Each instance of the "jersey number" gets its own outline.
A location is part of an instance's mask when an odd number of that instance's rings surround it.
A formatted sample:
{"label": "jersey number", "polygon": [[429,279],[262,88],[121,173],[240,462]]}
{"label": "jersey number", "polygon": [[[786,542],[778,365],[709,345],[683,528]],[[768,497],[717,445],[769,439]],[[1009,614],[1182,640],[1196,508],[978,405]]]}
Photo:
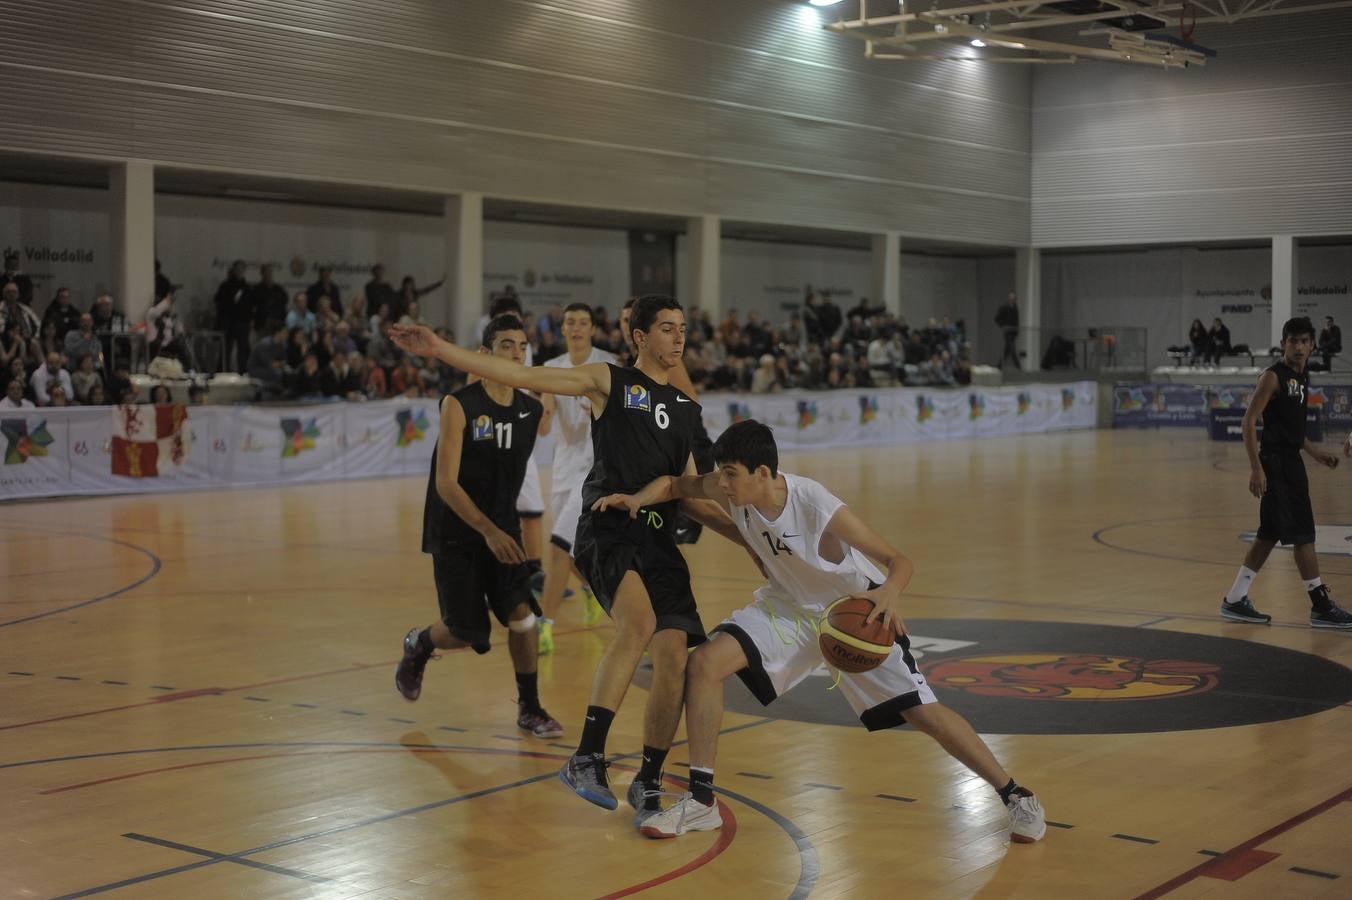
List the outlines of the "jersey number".
{"label": "jersey number", "polygon": [[763,531],[762,534],[765,539],[770,550],[774,556],[779,556],[781,551],[791,556],[794,555],[791,549],[779,539],[773,536],[767,531]]}
{"label": "jersey number", "polygon": [[495,423],[497,442],[498,448],[510,450],[512,446],[512,435],[513,423]]}
{"label": "jersey number", "polygon": [[668,428],[669,424],[669,417],[666,410],[666,405],[663,403],[658,403],[654,410],[655,421],[658,427],[664,430]]}

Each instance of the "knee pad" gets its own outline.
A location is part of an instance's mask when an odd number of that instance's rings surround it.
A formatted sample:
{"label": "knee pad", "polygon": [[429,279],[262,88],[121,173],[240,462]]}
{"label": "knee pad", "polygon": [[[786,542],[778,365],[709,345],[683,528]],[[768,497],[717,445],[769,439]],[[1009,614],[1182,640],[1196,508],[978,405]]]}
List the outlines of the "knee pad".
{"label": "knee pad", "polygon": [[533,612],[521,619],[509,621],[507,627],[512,631],[518,633],[527,633],[536,628],[537,618]]}

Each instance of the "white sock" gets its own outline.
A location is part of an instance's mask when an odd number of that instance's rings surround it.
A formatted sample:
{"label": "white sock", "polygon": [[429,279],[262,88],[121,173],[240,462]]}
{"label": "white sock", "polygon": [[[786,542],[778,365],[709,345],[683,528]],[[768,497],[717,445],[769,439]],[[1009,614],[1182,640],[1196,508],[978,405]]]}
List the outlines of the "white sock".
{"label": "white sock", "polygon": [[1307,593],[1314,590],[1322,585],[1322,578],[1317,576],[1313,579],[1304,581],[1305,588]]}
{"label": "white sock", "polygon": [[1248,595],[1249,588],[1257,572],[1245,566],[1241,566],[1234,582],[1229,592],[1224,599],[1231,604],[1239,602]]}

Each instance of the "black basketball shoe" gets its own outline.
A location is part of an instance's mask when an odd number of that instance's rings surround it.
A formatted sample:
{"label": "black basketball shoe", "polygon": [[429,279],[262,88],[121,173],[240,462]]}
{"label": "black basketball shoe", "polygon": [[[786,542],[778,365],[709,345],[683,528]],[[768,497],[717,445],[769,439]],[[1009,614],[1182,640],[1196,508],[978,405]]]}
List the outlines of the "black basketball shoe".
{"label": "black basketball shoe", "polygon": [[421,684],[425,667],[432,654],[421,651],[418,646],[419,629],[415,627],[408,632],[403,642],[403,656],[396,670],[395,677],[395,685],[400,694],[408,701],[415,701],[420,697]]}
{"label": "black basketball shoe", "polygon": [[1223,599],[1220,610],[1221,617],[1233,621],[1254,624],[1270,624],[1271,616],[1260,612],[1254,607],[1249,598],[1246,596],[1236,603],[1227,602]]}

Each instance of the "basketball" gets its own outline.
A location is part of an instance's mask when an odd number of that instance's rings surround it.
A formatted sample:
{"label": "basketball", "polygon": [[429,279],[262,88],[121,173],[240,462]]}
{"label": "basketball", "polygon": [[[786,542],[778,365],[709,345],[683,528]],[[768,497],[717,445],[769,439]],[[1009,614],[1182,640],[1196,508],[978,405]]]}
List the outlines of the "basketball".
{"label": "basketball", "polygon": [[894,632],[883,624],[881,618],[868,625],[865,620],[875,606],[868,599],[845,597],[834,602],[825,610],[820,624],[819,647],[826,662],[840,671],[854,673],[869,671],[882,663],[890,653],[895,640]]}

